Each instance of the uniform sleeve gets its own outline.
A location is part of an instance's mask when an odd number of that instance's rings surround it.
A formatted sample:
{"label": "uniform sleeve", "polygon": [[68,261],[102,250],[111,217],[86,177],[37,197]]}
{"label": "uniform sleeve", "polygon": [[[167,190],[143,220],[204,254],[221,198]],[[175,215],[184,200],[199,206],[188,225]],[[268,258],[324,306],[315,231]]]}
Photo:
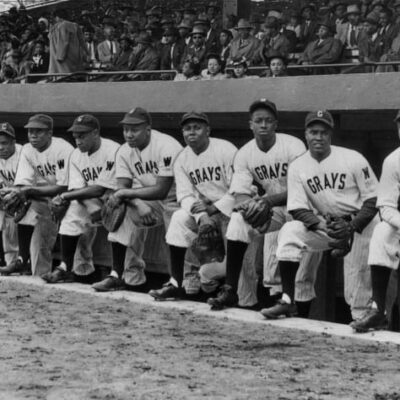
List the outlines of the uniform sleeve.
{"label": "uniform sleeve", "polygon": [[166,143],[162,145],[162,147],[158,161],[157,160],[158,166],[158,176],[163,177],[173,177],[174,175],[173,165],[177,157],[182,150],[182,146],[176,140],[171,140]]}
{"label": "uniform sleeve", "polygon": [[116,156],[116,170],[115,175],[116,173],[116,178],[122,178],[133,179],[134,175],[129,166],[129,154],[125,147],[121,147],[117,153]]}
{"label": "uniform sleeve", "polygon": [[72,155],[70,160],[69,167],[69,180],[68,189],[70,190],[83,188],[87,186],[85,179],[83,177],[80,169],[76,162],[74,155]]}
{"label": "uniform sleeve", "polygon": [[288,194],[287,207],[288,211],[291,211],[299,209],[304,209],[311,210],[306,191],[301,180],[297,163],[289,165],[288,172]]}
{"label": "uniform sleeve", "polygon": [[292,144],[289,149],[289,155],[288,159],[290,164],[292,162],[307,151],[305,146],[303,142],[300,140],[296,138],[297,139],[294,139]]}
{"label": "uniform sleeve", "polygon": [[383,164],[381,178],[378,187],[378,197],[377,206],[380,207],[386,206],[396,208],[397,210],[397,206],[400,193],[400,180],[399,169],[400,165],[396,162],[396,158],[390,156],[385,159]]}
{"label": "uniform sleeve", "polygon": [[364,201],[371,198],[377,197],[378,191],[378,181],[374,173],[367,160],[360,154],[358,154],[358,157],[354,157],[353,175],[360,191],[361,200]]}
{"label": "uniform sleeve", "polygon": [[234,195],[237,194],[244,194],[251,195],[253,194],[252,187],[253,177],[251,172],[248,167],[247,161],[249,153],[245,151],[239,150],[236,154],[234,161],[234,170],[231,183],[229,192]]}
{"label": "uniform sleeve", "polygon": [[56,177],[56,185],[61,186],[68,186],[69,176],[69,163],[71,155],[73,151],[73,147],[67,143],[63,147],[58,156],[56,162],[55,179]]}
{"label": "uniform sleeve", "polygon": [[176,186],[176,191],[177,199],[181,206],[187,213],[191,214],[190,210],[193,204],[193,203],[197,201],[197,194],[188,176],[184,171],[182,167],[182,161],[180,156],[174,164],[173,170],[175,178]]}
{"label": "uniform sleeve", "polygon": [[16,176],[14,183],[16,185],[28,185],[26,186],[34,185],[36,181],[36,172],[29,160],[28,150],[25,146],[21,152],[21,153],[18,165]]}

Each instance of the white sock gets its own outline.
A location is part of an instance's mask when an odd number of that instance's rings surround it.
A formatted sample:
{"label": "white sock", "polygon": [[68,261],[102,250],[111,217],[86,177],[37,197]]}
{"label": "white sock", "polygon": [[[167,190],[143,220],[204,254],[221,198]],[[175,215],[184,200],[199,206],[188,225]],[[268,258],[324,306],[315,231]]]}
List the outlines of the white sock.
{"label": "white sock", "polygon": [[110,276],[115,278],[119,279],[118,273],[116,271],[112,270],[110,274]]}
{"label": "white sock", "polygon": [[62,261],[58,267],[60,269],[64,271],[67,271],[67,267],[65,263],[63,262]]}
{"label": "white sock", "polygon": [[171,277],[169,281],[169,283],[170,283],[174,286],[178,288],[179,286],[176,280],[172,277]]}
{"label": "white sock", "polygon": [[288,304],[291,304],[291,298],[285,293],[283,293],[282,297],[282,301],[283,301]]}

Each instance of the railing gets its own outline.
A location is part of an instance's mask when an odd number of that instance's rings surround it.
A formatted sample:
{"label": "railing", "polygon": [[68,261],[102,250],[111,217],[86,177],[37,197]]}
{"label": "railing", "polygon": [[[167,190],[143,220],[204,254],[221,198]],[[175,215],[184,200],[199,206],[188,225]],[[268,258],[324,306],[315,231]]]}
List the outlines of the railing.
{"label": "railing", "polygon": [[[35,83],[39,82],[53,83],[70,81],[85,82],[97,81],[100,78],[125,77],[130,77],[150,76],[153,78],[156,76],[160,77],[165,76],[174,77],[178,71],[172,70],[146,70],[124,71],[93,71],[90,70],[71,73],[62,73],[30,74],[19,77],[17,80],[23,83]],[[346,73],[351,73],[351,71],[359,71],[366,67],[391,66],[400,65],[400,61],[391,61],[387,62],[375,62],[353,63],[321,64],[295,65],[287,65],[288,71],[306,71],[311,72],[315,70],[330,68],[344,68]],[[270,69],[266,66],[249,67],[249,72],[255,75],[266,72]],[[232,71],[232,67],[228,67],[226,71]]]}

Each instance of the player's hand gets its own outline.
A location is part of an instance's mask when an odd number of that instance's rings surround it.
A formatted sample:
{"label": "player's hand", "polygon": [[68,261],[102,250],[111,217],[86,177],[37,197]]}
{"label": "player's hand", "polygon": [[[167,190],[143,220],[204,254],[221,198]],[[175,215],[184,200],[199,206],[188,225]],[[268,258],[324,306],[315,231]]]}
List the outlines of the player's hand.
{"label": "player's hand", "polygon": [[192,214],[196,214],[204,212],[207,212],[207,204],[203,201],[201,200],[194,202],[190,210]]}
{"label": "player's hand", "polygon": [[320,221],[315,230],[317,231],[319,231],[317,230],[322,231],[326,233],[328,232],[328,229],[326,221]]}
{"label": "player's hand", "polygon": [[144,226],[151,226],[156,224],[157,220],[157,219],[151,207],[143,201],[137,201],[135,204],[137,212]]}

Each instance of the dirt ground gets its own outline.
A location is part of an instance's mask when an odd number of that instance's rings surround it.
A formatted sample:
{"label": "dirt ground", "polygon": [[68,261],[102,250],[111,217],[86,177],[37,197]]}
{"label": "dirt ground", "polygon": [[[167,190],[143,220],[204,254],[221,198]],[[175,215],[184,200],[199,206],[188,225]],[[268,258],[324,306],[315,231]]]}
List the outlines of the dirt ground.
{"label": "dirt ground", "polygon": [[26,399],[73,400],[99,399],[103,400],[136,399],[272,399],[276,400],[357,399],[389,400],[400,399],[400,376],[399,347],[273,328],[199,317],[187,312],[171,311],[119,301],[41,288],[4,281],[0,283],[0,400]]}

